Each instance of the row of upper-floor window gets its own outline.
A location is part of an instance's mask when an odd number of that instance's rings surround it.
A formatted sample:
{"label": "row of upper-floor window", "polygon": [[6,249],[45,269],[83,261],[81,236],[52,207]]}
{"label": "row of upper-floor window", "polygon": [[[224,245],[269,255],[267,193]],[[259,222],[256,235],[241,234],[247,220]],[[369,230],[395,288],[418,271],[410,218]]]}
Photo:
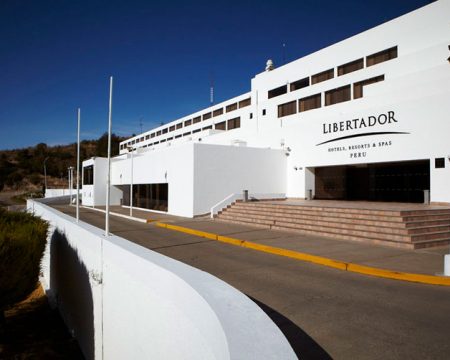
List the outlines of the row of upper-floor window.
{"label": "row of upper-floor window", "polygon": [[[278,105],[278,118],[290,115],[297,113],[319,108],[322,106],[322,94],[318,93],[310,96]],[[343,86],[324,92],[325,98],[325,106],[327,106],[351,100],[351,84]],[[363,97],[363,91],[365,86],[384,80],[384,75],[380,75],[369,79],[353,83],[353,99],[357,99]]]}
{"label": "row of upper-floor window", "polygon": [[[335,77],[335,69],[332,68],[313,75],[309,77],[309,76],[293,82],[289,84],[289,90],[292,92],[320,82],[326,81]],[[365,60],[366,68],[398,57],[398,53],[397,46],[391,48],[366,56]],[[337,76],[341,76],[364,68],[364,58],[360,58],[337,67]],[[268,99],[285,94],[288,92],[288,85],[284,85],[268,91]]]}
{"label": "row of upper-floor window", "polygon": [[[121,145],[121,149],[125,149],[127,146],[131,146],[142,141],[175,131],[192,125],[209,119],[220,115],[224,114],[224,108],[222,107],[190,119],[178,122],[160,130],[154,132],[129,141]],[[232,111],[246,107],[251,105],[251,98],[247,98],[237,102],[230,104],[225,107],[225,112],[228,113]],[[196,130],[193,132],[197,132]]]}
{"label": "row of upper-floor window", "polygon": [[[240,116],[235,118],[231,119],[207,126],[202,128],[198,128],[192,131],[190,131],[167,138],[147,144],[141,147],[148,147],[160,144],[169,141],[183,137],[189,136],[197,133],[203,131],[215,129],[218,130],[226,130],[224,131],[240,128],[241,124]],[[146,137],[141,137],[138,142],[134,140],[129,144],[128,143],[120,145],[120,150],[124,150],[128,147],[136,148],[136,144],[150,139],[149,135],[144,136]]]}

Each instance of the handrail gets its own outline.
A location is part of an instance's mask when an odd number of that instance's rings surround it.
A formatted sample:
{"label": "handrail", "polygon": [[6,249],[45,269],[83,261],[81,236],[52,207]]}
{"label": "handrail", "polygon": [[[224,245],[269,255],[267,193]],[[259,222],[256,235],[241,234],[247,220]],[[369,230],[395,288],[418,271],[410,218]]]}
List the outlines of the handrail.
{"label": "handrail", "polygon": [[[219,212],[226,207],[230,205],[237,200],[243,200],[243,193],[232,193],[222,200],[220,201],[211,208],[210,213],[211,219]],[[247,195],[250,201],[266,199],[283,199],[287,196],[283,193],[269,193],[265,194],[261,193],[255,193]]]}
{"label": "handrail", "polygon": [[220,201],[212,207],[211,206],[210,214],[211,218],[214,218],[215,213],[216,214],[224,208],[231,204],[237,200],[243,198],[243,195],[241,194],[232,193],[222,200]]}

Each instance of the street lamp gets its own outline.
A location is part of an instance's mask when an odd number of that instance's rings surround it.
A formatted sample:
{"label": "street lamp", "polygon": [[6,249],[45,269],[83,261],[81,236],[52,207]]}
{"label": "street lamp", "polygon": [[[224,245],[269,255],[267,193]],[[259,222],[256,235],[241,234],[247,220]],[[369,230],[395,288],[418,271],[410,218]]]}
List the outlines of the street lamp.
{"label": "street lamp", "polygon": [[70,196],[69,205],[73,204],[72,203],[72,197],[73,179],[73,171],[74,167],[70,166],[68,169],[69,185],[69,192]]}
{"label": "street lamp", "polygon": [[132,146],[128,146],[127,149],[128,151],[131,155],[131,167],[130,184],[130,217],[132,217],[133,201],[133,148]]}
{"label": "street lamp", "polygon": [[47,189],[46,169],[46,163],[49,158],[50,157],[46,157],[44,160],[44,196],[45,198],[45,193]]}

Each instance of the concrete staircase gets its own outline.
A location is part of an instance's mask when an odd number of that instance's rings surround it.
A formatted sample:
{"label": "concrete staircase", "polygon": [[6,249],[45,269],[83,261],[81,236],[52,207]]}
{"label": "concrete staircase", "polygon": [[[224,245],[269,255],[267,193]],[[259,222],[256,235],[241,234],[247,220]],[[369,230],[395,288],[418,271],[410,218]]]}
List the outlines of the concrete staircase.
{"label": "concrete staircase", "polygon": [[301,206],[290,205],[279,203],[262,202],[236,202],[219,213],[215,219],[231,222],[285,231],[292,231],[320,236],[338,238],[412,249],[440,246],[450,244],[450,209],[381,210],[377,209],[361,209],[341,207]]}

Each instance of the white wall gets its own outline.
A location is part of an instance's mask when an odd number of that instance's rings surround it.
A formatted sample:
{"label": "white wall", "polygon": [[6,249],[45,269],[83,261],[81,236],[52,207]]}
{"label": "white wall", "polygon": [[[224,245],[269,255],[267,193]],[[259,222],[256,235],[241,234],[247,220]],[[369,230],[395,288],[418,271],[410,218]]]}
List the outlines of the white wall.
{"label": "white wall", "polygon": [[194,211],[195,215],[208,213],[213,205],[234,193],[242,193],[243,190],[247,190],[251,193],[268,194],[286,194],[286,156],[285,151],[269,149],[203,144],[195,144],[194,171]]}
{"label": "white wall", "polygon": [[125,359],[239,359],[296,359],[295,354],[283,335],[264,312],[245,295],[213,276],[113,235],[105,239],[102,230],[81,222],[77,224],[74,219],[37,201],[28,200],[27,208],[51,223],[49,241],[43,263],[43,283],[51,299],[56,302],[70,331],[77,339],[86,358]]}
{"label": "white wall", "polygon": [[72,189],[72,190],[68,188],[66,189],[53,189],[49,188],[45,190],[45,198],[60,197],[58,196],[70,195],[71,191],[72,193],[72,195],[76,196],[76,189]]}
{"label": "white wall", "polygon": [[[170,214],[189,217],[193,217],[193,170],[194,143],[188,143],[170,146],[166,148],[146,151],[140,154],[133,153],[133,184],[168,183],[169,198],[168,211]],[[131,178],[131,155],[123,155],[112,162],[112,185],[121,185],[130,184]]]}
{"label": "white wall", "polygon": [[[84,175],[84,167],[92,165],[94,166],[94,185],[82,185],[82,204],[86,206],[106,206],[107,173],[108,171],[108,162],[107,158],[97,157],[83,161],[82,166]],[[121,205],[122,191],[112,185],[110,188],[110,205]]]}

